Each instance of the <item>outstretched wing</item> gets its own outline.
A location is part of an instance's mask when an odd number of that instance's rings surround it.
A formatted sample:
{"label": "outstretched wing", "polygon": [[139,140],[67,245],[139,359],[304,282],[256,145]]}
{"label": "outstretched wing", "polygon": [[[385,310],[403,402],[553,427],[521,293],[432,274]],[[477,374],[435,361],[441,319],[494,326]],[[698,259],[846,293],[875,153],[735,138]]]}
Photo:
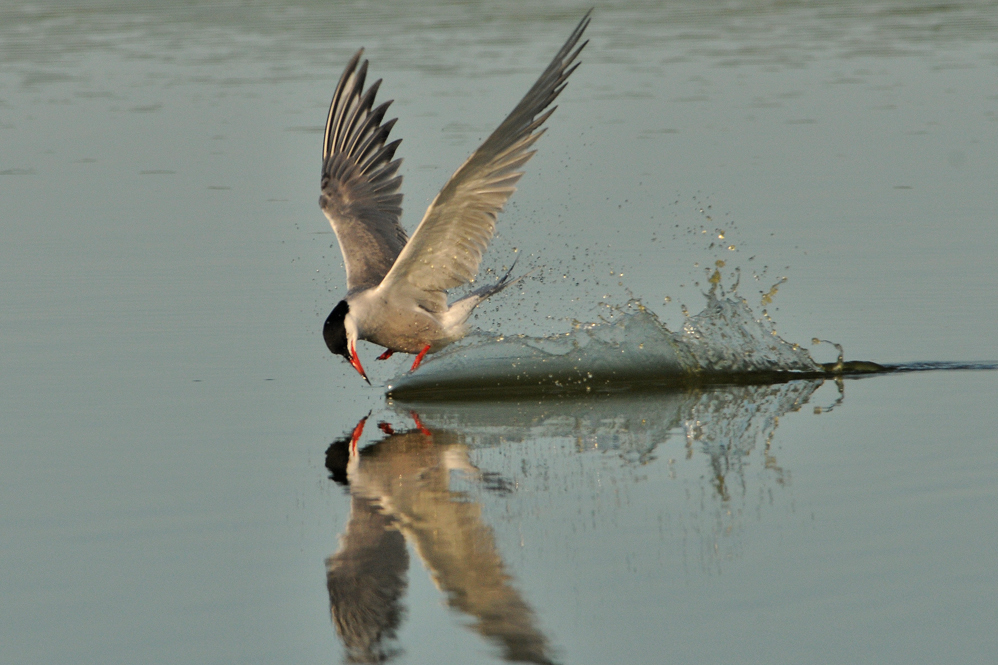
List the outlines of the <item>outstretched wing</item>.
{"label": "outstretched wing", "polygon": [[576,46],[590,20],[588,12],[539,79],[504,121],[454,174],[432,202],[420,224],[383,282],[384,288],[401,288],[407,290],[429,311],[440,311],[447,307],[445,290],[469,282],[476,275],[484,252],[493,235],[497,216],[513,192],[522,174],[521,168],[535,152],[529,149],[543,132],[539,128],[555,109],[545,111],[564,88],[568,77],[578,65],[573,63],[586,43]]}
{"label": "outstretched wing", "polygon": [[338,239],[346,268],[348,293],[378,285],[390,269],[408,240],[400,224],[402,195],[399,191],[402,179],[397,173],[402,159],[392,159],[401,140],[385,143],[396,119],[381,123],[391,100],[372,109],[381,79],[364,90],[368,61],[364,61],[357,67],[364,49],[359,49],[342,74],[331,102],[324,136],[320,204]]}

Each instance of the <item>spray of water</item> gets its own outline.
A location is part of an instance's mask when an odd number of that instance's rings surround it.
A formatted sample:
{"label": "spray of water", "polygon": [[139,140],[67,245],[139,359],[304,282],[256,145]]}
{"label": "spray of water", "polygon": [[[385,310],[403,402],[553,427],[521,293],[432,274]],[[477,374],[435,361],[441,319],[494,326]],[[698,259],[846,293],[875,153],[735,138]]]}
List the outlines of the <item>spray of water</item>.
{"label": "spray of water", "polygon": [[825,371],[804,349],[779,337],[769,319],[756,317],[743,298],[727,294],[715,284],[706,295],[706,305],[701,312],[686,319],[680,332],[670,331],[651,310],[636,299],[610,309],[597,322],[575,323],[569,332],[545,337],[471,335],[466,340],[431,357],[416,373],[398,376],[389,383],[390,394],[437,391],[450,397],[487,391],[512,393],[584,391],[615,392],[642,386],[679,386],[700,383],[749,383],[820,375]]}

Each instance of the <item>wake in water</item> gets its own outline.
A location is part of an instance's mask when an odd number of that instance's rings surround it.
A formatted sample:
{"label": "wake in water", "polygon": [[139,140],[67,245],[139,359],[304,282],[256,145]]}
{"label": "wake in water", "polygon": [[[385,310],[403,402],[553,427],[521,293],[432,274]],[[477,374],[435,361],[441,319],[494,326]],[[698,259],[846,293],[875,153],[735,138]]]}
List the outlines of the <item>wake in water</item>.
{"label": "wake in water", "polygon": [[[746,301],[735,292],[729,295],[720,285],[719,271],[708,277],[711,285],[703,311],[684,320],[681,332],[670,331],[651,310],[634,298],[623,307],[609,308],[609,315],[594,323],[574,323],[570,332],[542,337],[473,334],[424,361],[418,372],[399,375],[387,384],[387,395],[404,400],[467,399],[472,400],[599,392],[604,393],[670,389],[711,384],[769,384],[809,378],[819,379],[928,370],[998,370],[998,362],[925,362],[886,366],[866,361],[845,361],[842,346],[815,338],[812,343],[831,343],[839,352],[835,363],[817,363],[803,347],[780,338],[769,316],[756,317]],[[763,306],[774,294],[781,281],[763,296]]]}
{"label": "wake in water", "polygon": [[529,392],[550,393],[579,392],[614,392],[643,387],[666,387],[714,383],[763,383],[827,375],[829,369],[814,361],[804,349],[779,337],[769,320],[757,319],[743,299],[719,294],[712,287],[703,311],[686,319],[681,332],[671,332],[655,314],[635,299],[613,311],[610,317],[596,323],[576,324],[570,332],[546,337],[473,335],[430,358],[417,372],[397,377],[388,385],[389,394],[400,397],[417,392],[451,398],[480,393],[519,395]]}

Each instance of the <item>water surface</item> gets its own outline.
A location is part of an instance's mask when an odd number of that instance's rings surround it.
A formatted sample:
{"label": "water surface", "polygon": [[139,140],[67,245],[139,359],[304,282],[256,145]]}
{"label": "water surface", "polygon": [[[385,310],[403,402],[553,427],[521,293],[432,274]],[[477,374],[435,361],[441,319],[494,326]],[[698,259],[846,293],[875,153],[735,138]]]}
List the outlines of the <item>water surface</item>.
{"label": "water surface", "polygon": [[[318,331],[344,289],[339,249],[317,206],[321,126],[335,81],[352,52],[363,45],[399,120],[406,227],[412,228],[441,184],[526,90],[588,6],[493,3],[120,3],[6,3],[0,10],[0,279],[4,353],[0,354],[0,660],[11,663],[340,662],[348,656],[330,601],[329,570],[363,515],[406,568],[396,598],[397,626],[378,645],[399,662],[500,662],[505,658],[561,662],[985,662],[995,650],[996,395],[995,373],[948,371],[624,397],[475,405],[388,402],[325,349]],[[536,277],[481,309],[476,323],[488,333],[539,335],[567,332],[637,298],[674,331],[702,308],[713,270],[786,340],[809,348],[813,336],[843,344],[847,358],[889,363],[993,360],[998,241],[993,231],[998,119],[996,3],[627,3],[597,6],[583,58],[506,213],[485,267],[497,271],[517,257]],[[330,479],[326,450],[349,439],[370,412],[355,460],[381,459],[413,471],[410,500],[385,509],[385,498]],[[451,513],[449,533],[484,557],[441,562],[449,549],[410,523],[430,507]],[[364,347],[372,379],[383,384],[405,367],[405,358],[374,364],[377,348]],[[487,571],[494,583],[467,586],[473,572]],[[825,344],[812,351],[818,362],[836,359]]]}

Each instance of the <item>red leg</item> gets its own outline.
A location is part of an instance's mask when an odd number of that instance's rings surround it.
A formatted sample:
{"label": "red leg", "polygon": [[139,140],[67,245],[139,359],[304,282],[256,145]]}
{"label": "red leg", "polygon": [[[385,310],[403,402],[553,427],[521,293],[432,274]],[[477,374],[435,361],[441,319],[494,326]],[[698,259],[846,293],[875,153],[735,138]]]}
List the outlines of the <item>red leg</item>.
{"label": "red leg", "polygon": [[414,372],[418,368],[424,357],[430,349],[430,345],[428,343],[417,356],[409,372]]}
{"label": "red leg", "polygon": [[390,349],[386,349],[381,355],[376,358],[376,360],[385,360],[389,358],[393,355],[394,351]]}
{"label": "red leg", "polygon": [[423,424],[420,419],[418,415],[415,411],[410,411],[410,414],[413,419],[416,426],[419,431],[423,434],[427,436],[432,436],[432,434]]}

